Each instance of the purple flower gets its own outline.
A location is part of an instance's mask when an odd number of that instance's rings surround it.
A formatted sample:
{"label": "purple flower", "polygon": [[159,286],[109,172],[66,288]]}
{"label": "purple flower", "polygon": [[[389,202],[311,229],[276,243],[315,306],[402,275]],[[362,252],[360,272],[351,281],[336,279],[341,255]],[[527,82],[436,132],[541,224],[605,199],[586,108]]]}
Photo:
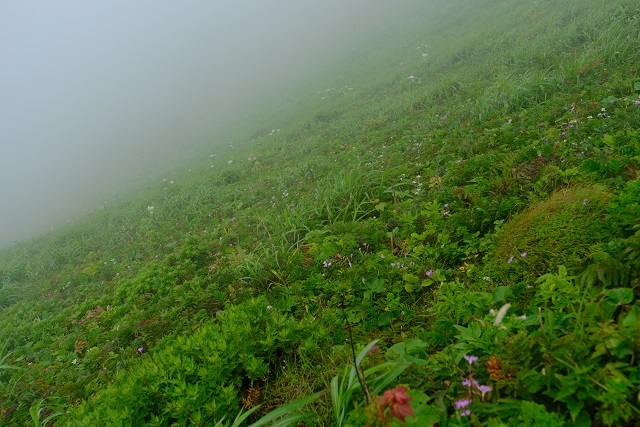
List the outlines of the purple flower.
{"label": "purple flower", "polygon": [[141,353],[144,351],[144,347],[140,346],[142,347],[138,347],[137,350],[140,354]]}
{"label": "purple flower", "polygon": [[444,216],[448,216],[450,215],[450,211],[448,210],[443,213]]}
{"label": "purple flower", "polygon": [[478,357],[473,355],[464,355],[463,357],[465,358],[470,365],[477,361],[478,359]]}
{"label": "purple flower", "polygon": [[444,208],[448,208],[449,206],[448,202],[447,204],[446,202],[444,205]]}
{"label": "purple flower", "polygon": [[509,264],[513,262],[514,256],[512,256],[514,255],[510,256],[507,262],[508,264],[509,262]]}
{"label": "purple flower", "polygon": [[490,392],[492,391],[492,387],[488,385],[479,385],[478,387],[477,385],[478,392],[479,390],[482,394],[482,398],[484,399],[486,393]]}
{"label": "purple flower", "polygon": [[460,399],[454,403],[456,409],[460,409],[465,407],[469,405],[471,402],[471,400],[469,399]]}
{"label": "purple flower", "polygon": [[425,273],[426,276],[428,277],[432,275],[433,274],[433,270],[427,270]]}
{"label": "purple flower", "polygon": [[582,202],[584,206],[585,205],[588,203],[588,199],[585,198],[585,200],[584,198]]}
{"label": "purple flower", "polygon": [[465,409],[461,411],[460,410],[460,414],[463,418],[465,416],[469,416],[471,414],[471,410],[469,409]]}
{"label": "purple flower", "polygon": [[326,259],[323,263],[324,268],[327,268],[333,264],[329,261],[326,261]]}
{"label": "purple flower", "polygon": [[527,251],[523,252],[519,255],[521,255],[521,257],[525,258],[527,256],[527,252],[525,252]]}

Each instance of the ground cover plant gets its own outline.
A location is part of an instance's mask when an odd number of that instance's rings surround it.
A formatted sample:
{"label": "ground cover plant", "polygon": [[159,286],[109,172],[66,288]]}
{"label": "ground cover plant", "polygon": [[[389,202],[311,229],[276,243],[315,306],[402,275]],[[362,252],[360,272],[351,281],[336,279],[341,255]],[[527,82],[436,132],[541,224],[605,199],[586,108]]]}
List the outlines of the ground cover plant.
{"label": "ground cover plant", "polygon": [[389,30],[313,79],[326,85],[302,89],[296,103],[257,118],[253,130],[238,130],[233,145],[171,172],[148,188],[54,232],[2,251],[0,264],[0,426],[126,426],[337,425],[496,426],[637,425],[640,421],[638,353],[640,349],[640,41],[640,10],[634,1],[558,1],[458,0],[439,6],[420,5],[403,27]]}

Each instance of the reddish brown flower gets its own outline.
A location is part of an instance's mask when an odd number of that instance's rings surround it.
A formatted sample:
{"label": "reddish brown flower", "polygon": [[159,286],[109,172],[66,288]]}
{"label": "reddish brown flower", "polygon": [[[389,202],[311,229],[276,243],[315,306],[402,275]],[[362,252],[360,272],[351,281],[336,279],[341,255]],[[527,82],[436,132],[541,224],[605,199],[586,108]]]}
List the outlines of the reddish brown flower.
{"label": "reddish brown flower", "polygon": [[413,416],[414,414],[412,407],[408,404],[411,398],[407,393],[408,389],[404,386],[397,386],[397,388],[386,390],[382,396],[375,398],[375,402],[378,408],[380,418],[384,420],[384,412],[386,408],[389,408],[392,415],[404,423],[406,417],[410,415]]}

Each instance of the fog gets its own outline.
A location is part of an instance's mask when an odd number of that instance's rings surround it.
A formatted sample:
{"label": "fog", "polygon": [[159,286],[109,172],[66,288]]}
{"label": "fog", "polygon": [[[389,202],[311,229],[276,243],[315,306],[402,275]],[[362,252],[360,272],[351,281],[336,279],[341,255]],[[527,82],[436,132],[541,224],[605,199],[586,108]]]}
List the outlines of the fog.
{"label": "fog", "polygon": [[257,103],[274,99],[301,79],[365,40],[402,2],[387,0],[243,0],[200,0],[18,1],[0,0],[0,247],[43,231],[62,220],[97,205],[100,200],[112,197],[122,188],[133,187],[195,145],[216,140],[216,131]]}

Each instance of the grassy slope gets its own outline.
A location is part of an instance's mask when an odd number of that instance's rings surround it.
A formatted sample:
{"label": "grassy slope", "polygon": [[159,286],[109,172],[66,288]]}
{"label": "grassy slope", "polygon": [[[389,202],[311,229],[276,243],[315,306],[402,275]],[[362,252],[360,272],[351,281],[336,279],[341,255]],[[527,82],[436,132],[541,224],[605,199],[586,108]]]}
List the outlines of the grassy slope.
{"label": "grassy slope", "polygon": [[[463,353],[480,356],[474,377],[495,389],[485,402],[475,397],[473,422],[499,426],[498,419],[552,425],[589,419],[610,425],[638,422],[635,398],[640,382],[635,363],[637,351],[638,216],[639,96],[639,13],[631,1],[588,1],[457,1],[437,9],[421,6],[401,27],[381,28],[379,35],[330,72],[337,77],[288,107],[252,124],[254,131],[239,133],[232,147],[152,186],[141,195],[98,212],[72,226],[1,253],[0,336],[10,369],[0,371],[1,421],[9,425],[28,423],[30,406],[72,410],[68,416],[53,419],[63,425],[100,425],[133,418],[138,423],[207,425],[246,404],[282,402],[320,390],[349,360],[345,314],[360,346],[377,337],[385,354],[372,357],[412,361],[413,366],[398,380],[431,398],[432,409],[455,426],[459,419],[452,402],[470,392],[459,385],[465,374]],[[491,326],[491,310],[506,302],[512,303],[511,313],[528,315],[525,322],[507,315],[506,330]],[[329,401],[321,399],[314,408],[320,424],[330,423]],[[353,421],[366,415],[354,408]]]}

